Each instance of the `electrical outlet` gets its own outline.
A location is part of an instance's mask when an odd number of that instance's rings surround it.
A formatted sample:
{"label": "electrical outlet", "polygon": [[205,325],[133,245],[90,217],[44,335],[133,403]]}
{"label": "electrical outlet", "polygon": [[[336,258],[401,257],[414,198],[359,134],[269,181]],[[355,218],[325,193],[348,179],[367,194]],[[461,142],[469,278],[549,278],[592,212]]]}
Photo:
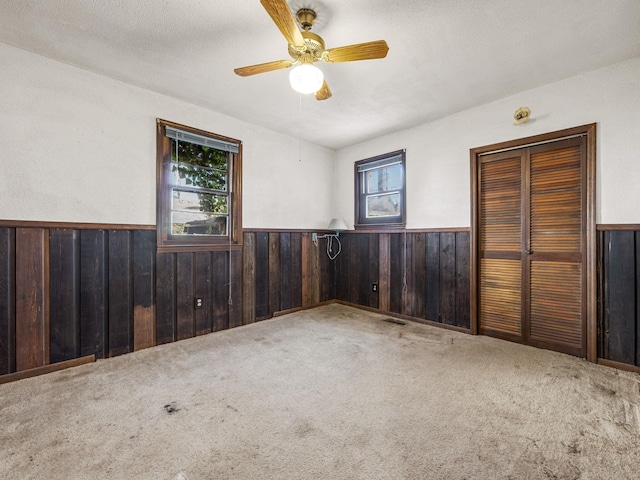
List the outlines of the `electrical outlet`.
{"label": "electrical outlet", "polygon": [[313,243],[317,242],[317,233],[312,233],[312,242],[315,242]]}
{"label": "electrical outlet", "polygon": [[195,297],[194,300],[194,308],[197,309],[202,309],[204,305],[204,301],[203,297]]}
{"label": "electrical outlet", "polygon": [[373,283],[372,286],[372,292],[376,292],[377,294],[378,290],[378,285],[377,283]]}

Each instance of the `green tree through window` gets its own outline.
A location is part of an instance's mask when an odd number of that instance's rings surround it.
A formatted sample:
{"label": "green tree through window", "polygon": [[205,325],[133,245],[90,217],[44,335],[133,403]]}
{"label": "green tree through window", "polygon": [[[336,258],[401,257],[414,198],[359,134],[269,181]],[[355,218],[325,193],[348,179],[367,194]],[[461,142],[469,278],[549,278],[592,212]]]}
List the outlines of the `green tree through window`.
{"label": "green tree through window", "polygon": [[241,185],[239,179],[240,145],[229,141],[218,136],[186,127],[159,121],[159,155],[158,166],[160,175],[159,202],[159,226],[162,230],[163,239],[159,237],[159,245],[164,244],[178,245],[190,243],[199,245],[229,243],[229,236],[237,241],[239,229],[239,210],[238,192]]}

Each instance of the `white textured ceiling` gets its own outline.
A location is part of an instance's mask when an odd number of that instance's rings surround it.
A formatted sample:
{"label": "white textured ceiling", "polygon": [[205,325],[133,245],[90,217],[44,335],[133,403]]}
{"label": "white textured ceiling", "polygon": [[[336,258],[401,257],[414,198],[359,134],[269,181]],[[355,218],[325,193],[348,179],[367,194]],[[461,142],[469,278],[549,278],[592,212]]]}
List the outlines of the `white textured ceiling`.
{"label": "white textured ceiling", "polygon": [[390,50],[386,59],[337,64],[320,64],[334,96],[320,103],[311,96],[300,97],[288,86],[288,69],[244,78],[234,75],[233,68],[288,58],[286,42],[258,0],[0,0],[0,41],[45,56],[189,102],[320,145],[335,149],[433,120],[493,100],[640,55],[640,0],[289,0],[291,8],[314,7],[319,17],[312,31],[322,36],[329,48],[385,38]]}

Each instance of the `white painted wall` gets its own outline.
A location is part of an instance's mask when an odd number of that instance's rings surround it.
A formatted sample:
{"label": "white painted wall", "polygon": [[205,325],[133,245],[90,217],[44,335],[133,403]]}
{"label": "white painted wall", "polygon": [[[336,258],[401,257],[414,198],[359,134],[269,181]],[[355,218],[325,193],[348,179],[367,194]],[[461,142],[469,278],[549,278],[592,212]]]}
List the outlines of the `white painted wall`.
{"label": "white painted wall", "polygon": [[[478,147],[590,123],[597,123],[597,190],[596,223],[640,223],[640,56],[630,60],[493,102],[432,122],[339,150],[336,159],[336,179],[334,211],[351,225],[354,220],[353,163],[358,160],[404,148],[407,152],[407,228],[470,227],[470,148]],[[528,106],[532,111],[533,121],[519,126],[513,126],[513,114],[519,106]]]}
{"label": "white painted wall", "polygon": [[[594,122],[598,123],[597,152],[597,223],[640,223],[640,57],[487,104],[432,122],[334,152],[162,95],[141,89],[2,44],[0,48],[0,219],[108,223],[155,224],[155,119],[159,117],[244,141],[244,226],[248,228],[324,228],[331,217],[339,216],[353,224],[353,161],[404,148],[407,152],[407,227],[412,228],[463,227],[470,226],[470,148]],[[512,115],[519,106],[531,107],[534,121],[514,127]]]}
{"label": "white painted wall", "polygon": [[325,228],[331,216],[331,191],[334,163],[334,152],[196,106],[38,56],[0,43],[0,219],[131,224],[156,224],[156,156],[155,119],[161,118],[241,140],[243,144],[243,227],[270,228]]}

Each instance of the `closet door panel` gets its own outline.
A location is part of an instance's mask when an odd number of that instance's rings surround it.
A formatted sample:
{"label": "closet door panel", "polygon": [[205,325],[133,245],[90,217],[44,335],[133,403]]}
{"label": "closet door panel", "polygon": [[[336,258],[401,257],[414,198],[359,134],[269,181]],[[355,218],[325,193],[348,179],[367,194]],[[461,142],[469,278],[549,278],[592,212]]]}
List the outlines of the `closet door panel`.
{"label": "closet door panel", "polygon": [[522,219],[521,215],[523,192],[523,158],[521,152],[510,152],[489,155],[482,160],[480,166],[480,214],[479,218],[480,232],[479,238],[480,256],[480,293],[479,326],[480,332],[521,342],[522,330],[521,326],[522,310]]}
{"label": "closet door panel", "polygon": [[520,338],[521,334],[521,305],[522,301],[521,292],[521,262],[517,260],[485,258],[480,260],[482,274],[480,288],[480,293],[482,300],[480,306],[481,333]]}
{"label": "closet door panel", "polygon": [[540,342],[554,344],[554,349],[570,353],[579,354],[582,342],[582,313],[583,309],[582,296],[582,269],[580,263],[570,262],[558,262],[532,261],[531,267],[530,287],[531,291],[530,324],[530,343]]}
{"label": "closet door panel", "polygon": [[581,152],[580,145],[538,153],[532,153],[530,157],[530,212],[530,246],[534,253],[550,252],[557,253],[580,253],[582,249],[583,209]]}
{"label": "closet door panel", "polygon": [[526,332],[528,343],[548,346],[553,349],[579,355],[582,347],[584,310],[583,291],[584,279],[583,270],[584,218],[583,171],[580,138],[531,149],[529,164],[530,185],[529,208],[530,213],[528,259],[528,328]]}

